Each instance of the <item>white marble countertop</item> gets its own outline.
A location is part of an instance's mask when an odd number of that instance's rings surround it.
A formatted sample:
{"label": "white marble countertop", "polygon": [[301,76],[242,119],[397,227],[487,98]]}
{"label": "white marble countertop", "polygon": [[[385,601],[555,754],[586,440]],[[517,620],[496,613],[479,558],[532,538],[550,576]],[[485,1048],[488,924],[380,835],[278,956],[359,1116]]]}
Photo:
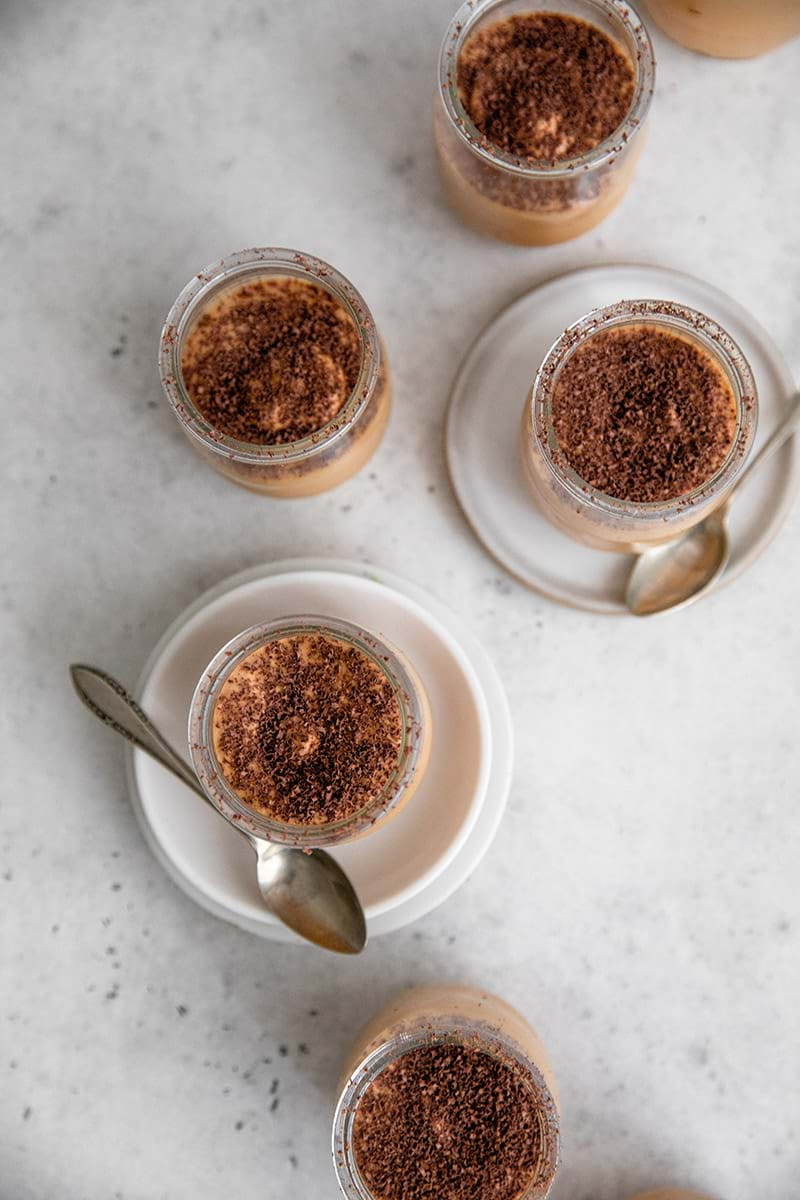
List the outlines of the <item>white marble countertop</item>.
{"label": "white marble countertop", "polygon": [[[482,240],[461,228],[444,207],[434,172],[429,109],[437,48],[454,0],[158,4],[154,1],[10,2],[0,5],[0,141],[2,145],[0,345],[4,423],[2,646],[6,669],[0,843],[3,946],[0,1192],[17,1200],[207,1200],[222,1196],[336,1196],[327,1150],[336,1071],[361,1018],[403,984],[446,977],[496,989],[530,1015],[549,1047],[564,1099],[564,1164],[554,1195],[561,1200],[622,1200],[637,1189],[673,1181],[733,1200],[784,1200],[799,1193],[800,934],[797,801],[799,510],[755,569],[728,591],[671,619],[649,623],[597,618],[559,608],[519,587],[487,558],[459,515],[442,462],[442,428],[449,381],[464,350],[494,312],[537,281],[574,266],[624,259],[650,261],[703,275],[751,308],[800,372],[800,162],[795,111],[800,43],[753,63],[707,62],[656,38],[660,74],[650,140],[629,198],[599,230],[561,248],[524,250]],[[357,556],[411,577],[460,610],[491,651],[512,703],[519,751],[509,811],[493,849],[462,891],[416,927],[373,943],[357,962],[260,942],[205,915],[171,885],[144,845],[125,795],[121,746],[73,701],[65,667],[72,658],[97,662],[132,683],[159,633],[200,590],[241,567],[293,554]],[[363,290],[389,345],[398,402],[390,431],[372,466],[337,492],[297,504],[261,501],[200,467],[161,397],[154,360],[161,321],[180,286],[208,260],[254,243],[297,246],[331,260]]]}

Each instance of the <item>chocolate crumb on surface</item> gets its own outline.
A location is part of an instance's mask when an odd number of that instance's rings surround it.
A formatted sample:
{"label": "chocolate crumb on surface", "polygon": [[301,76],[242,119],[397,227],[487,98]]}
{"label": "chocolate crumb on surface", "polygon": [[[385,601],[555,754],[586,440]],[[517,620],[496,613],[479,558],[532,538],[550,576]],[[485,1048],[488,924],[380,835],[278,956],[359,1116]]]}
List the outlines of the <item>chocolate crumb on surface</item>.
{"label": "chocolate crumb on surface", "polygon": [[630,57],[609,35],[590,23],[562,13],[530,12],[514,15],[481,27],[466,39],[457,63],[457,87],[464,110],[487,141],[502,151],[524,159],[555,162],[591,151],[620,127],[632,105],[635,87],[635,72]]}
{"label": "chocolate crumb on surface", "polygon": [[353,1151],[360,1174],[376,1200],[516,1200],[532,1182],[542,1162],[544,1151],[537,1099],[514,1068],[482,1050],[458,1044],[437,1044],[408,1052],[386,1067],[367,1090],[357,1106],[353,1128]]}
{"label": "chocolate crumb on surface", "polygon": [[271,276],[247,283],[213,301],[201,315],[186,340],[180,365],[187,393],[201,414],[219,433],[251,444],[284,445],[308,436],[328,424],[345,405],[357,384],[361,363],[361,342],[355,323],[339,302],[322,286],[286,276]]}
{"label": "chocolate crumb on surface", "polygon": [[557,376],[552,400],[552,424],[562,456],[589,486],[618,499],[642,503],[668,502],[700,486],[721,467],[733,444],[737,427],[736,402],[728,378],[707,352],[689,339],[643,323],[597,332],[574,351]]}
{"label": "chocolate crumb on surface", "polygon": [[213,713],[214,750],[225,778],[244,803],[278,821],[306,825],[341,821],[360,811],[379,795],[397,767],[403,740],[401,709],[385,672],[360,649],[333,636],[314,632],[283,636],[260,647],[238,664],[221,688]]}

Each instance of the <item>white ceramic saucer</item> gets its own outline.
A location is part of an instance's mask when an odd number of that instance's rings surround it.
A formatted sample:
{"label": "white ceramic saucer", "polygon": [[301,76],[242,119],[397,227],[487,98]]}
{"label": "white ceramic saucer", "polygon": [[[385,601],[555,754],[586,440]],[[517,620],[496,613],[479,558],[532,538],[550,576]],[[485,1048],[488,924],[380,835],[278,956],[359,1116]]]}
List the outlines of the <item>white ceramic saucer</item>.
{"label": "white ceramic saucer", "polygon": [[[258,622],[293,613],[310,612],[347,618],[385,637],[408,655],[423,681],[431,701],[433,734],[430,764],[414,799],[382,829],[334,852],[354,883],[365,908],[370,936],[391,931],[418,919],[447,898],[473,870],[490,845],[507,800],[513,759],[512,732],[508,704],[494,667],[478,641],[447,608],[415,586],[375,567],[335,560],[287,560],[246,571],[227,580],[202,596],[174,622],[151,655],[136,692],[141,704],[177,749],[186,746],[189,705],[196,681],[215,652],[236,633]],[[297,940],[264,909],[256,886],[252,851],[244,840],[144,752],[130,750],[127,774],[134,807],[148,843],[173,880],[202,907],[244,929],[280,941]]]}
{"label": "white ceramic saucer", "polygon": [[[567,326],[592,309],[625,299],[657,298],[677,302],[707,313],[729,331],[752,365],[758,389],[760,410],[756,450],[777,424],[793,387],[791,375],[778,350],[764,330],[735,301],[705,282],[673,271],[650,266],[614,265],[577,270],[538,286],[500,313],[477,339],[458,371],[451,394],[446,437],[448,464],[453,485],[467,519],[487,550],[520,581],[558,602],[600,613],[624,614],[623,591],[630,565],[630,556],[588,550],[554,528],[535,507],[527,490],[520,463],[519,430],[524,403],[535,375],[550,346]],[[721,587],[739,576],[770,542],[784,520],[800,479],[800,448],[796,437],[751,479],[730,510],[733,551],[729,567],[716,587]]]}

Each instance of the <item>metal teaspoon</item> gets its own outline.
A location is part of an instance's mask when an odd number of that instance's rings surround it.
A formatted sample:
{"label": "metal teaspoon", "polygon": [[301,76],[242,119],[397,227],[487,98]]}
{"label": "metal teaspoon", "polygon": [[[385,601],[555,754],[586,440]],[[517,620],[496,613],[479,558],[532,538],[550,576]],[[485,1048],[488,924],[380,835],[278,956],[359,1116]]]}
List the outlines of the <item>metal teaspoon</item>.
{"label": "metal teaspoon", "polygon": [[[299,849],[274,844],[239,830],[247,838],[256,854],[258,886],[265,905],[270,912],[301,937],[323,948],[345,954],[357,954],[365,947],[367,937],[365,917],[359,900],[346,874],[331,856],[320,848],[309,853]],[[84,664],[72,664],[69,671],[78,697],[99,719],[161,763],[206,802],[217,815],[221,815],[203,791],[193,770],[171,746],[122,685],[104,672]]]}

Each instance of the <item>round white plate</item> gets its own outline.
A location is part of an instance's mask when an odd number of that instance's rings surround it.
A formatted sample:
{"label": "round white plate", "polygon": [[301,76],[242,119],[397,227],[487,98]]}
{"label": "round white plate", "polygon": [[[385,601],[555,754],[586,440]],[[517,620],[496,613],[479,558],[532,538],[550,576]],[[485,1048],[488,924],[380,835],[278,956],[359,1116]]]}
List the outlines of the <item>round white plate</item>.
{"label": "round white plate", "polygon": [[[487,550],[520,581],[551,598],[574,607],[609,614],[626,614],[622,598],[630,563],[630,556],[587,549],[555,529],[533,504],[523,477],[518,444],[523,405],[536,373],[549,348],[564,329],[590,310],[624,299],[663,298],[700,310],[719,322],[741,347],[755,374],[760,406],[756,450],[777,424],[794,385],[787,366],[766,332],[732,299],[705,282],[671,270],[641,265],[613,265],[577,270],[536,287],[499,314],[481,334],[460,367],[452,388],[446,435],[448,465],[453,485],[466,517]],[[800,448],[795,437],[750,480],[730,511],[733,552],[729,567],[716,587],[723,586],[741,574],[767,545],[784,520],[800,478]]]}
{"label": "round white plate", "polygon": [[[254,623],[295,612],[314,612],[347,618],[383,635],[407,654],[424,682],[431,703],[433,731],[431,759],[415,799],[381,830],[335,851],[363,902],[371,937],[413,922],[447,898],[477,865],[493,838],[508,797],[513,755],[510,713],[497,673],[478,641],[447,608],[415,586],[375,567],[335,560],[287,560],[249,570],[227,580],[202,596],[173,623],[152,654],[136,691],[141,704],[176,748],[186,746],[189,705],[195,684],[213,654],[233,635]],[[174,881],[202,907],[246,930],[281,941],[298,940],[264,909],[256,886],[253,854],[246,842],[144,752],[129,750],[128,775],[134,807],[149,845]]]}

